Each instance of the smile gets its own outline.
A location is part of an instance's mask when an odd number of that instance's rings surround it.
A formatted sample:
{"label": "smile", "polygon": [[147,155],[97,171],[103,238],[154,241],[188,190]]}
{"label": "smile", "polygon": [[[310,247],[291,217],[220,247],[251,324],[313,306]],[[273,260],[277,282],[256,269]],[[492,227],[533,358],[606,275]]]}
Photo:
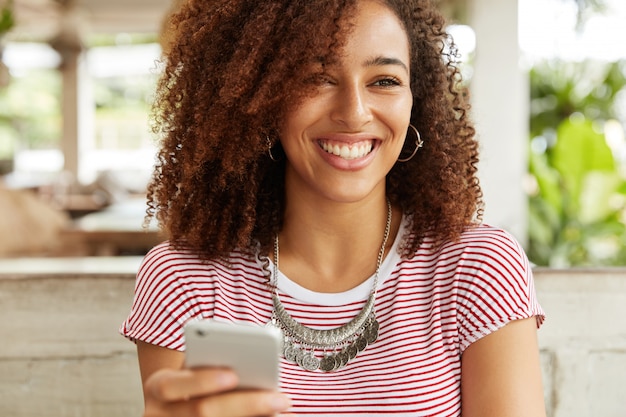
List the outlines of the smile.
{"label": "smile", "polygon": [[351,160],[361,158],[370,153],[372,149],[373,145],[372,141],[361,142],[348,145],[348,144],[331,143],[324,141],[318,141],[320,147],[326,152],[347,160]]}

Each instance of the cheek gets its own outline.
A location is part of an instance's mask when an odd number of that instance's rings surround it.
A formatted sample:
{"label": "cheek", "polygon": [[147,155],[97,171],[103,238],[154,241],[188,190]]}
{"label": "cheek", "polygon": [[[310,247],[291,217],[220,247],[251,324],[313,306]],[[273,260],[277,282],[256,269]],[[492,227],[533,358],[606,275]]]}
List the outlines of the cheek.
{"label": "cheek", "polygon": [[313,100],[308,100],[286,115],[282,124],[279,130],[281,141],[286,141],[290,142],[298,139],[307,128],[312,125],[319,115],[320,106],[316,104]]}
{"label": "cheek", "polygon": [[296,112],[292,112],[285,118],[278,132],[280,137],[281,142],[283,143],[283,147],[292,140],[297,133],[300,119],[300,115]]}
{"label": "cheek", "polygon": [[293,112],[285,121],[278,132],[280,141],[288,160],[298,159],[302,153],[303,135],[306,125],[303,121],[304,115],[300,115],[299,112]]}
{"label": "cheek", "polygon": [[411,95],[402,100],[399,100],[390,106],[388,106],[386,112],[389,116],[389,120],[393,120],[393,125],[399,130],[398,134],[403,138],[410,123],[413,100]]}
{"label": "cheek", "polygon": [[398,106],[399,108],[399,113],[397,114],[403,114],[407,121],[411,120],[410,119],[413,105],[413,97],[411,93],[409,92],[404,98],[403,100],[399,100]]}

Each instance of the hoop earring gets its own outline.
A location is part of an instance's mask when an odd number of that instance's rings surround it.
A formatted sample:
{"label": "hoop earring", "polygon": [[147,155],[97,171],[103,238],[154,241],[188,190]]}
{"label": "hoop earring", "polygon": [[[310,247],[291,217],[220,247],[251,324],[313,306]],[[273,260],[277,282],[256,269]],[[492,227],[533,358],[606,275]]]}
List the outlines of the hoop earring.
{"label": "hoop earring", "polygon": [[[409,124],[409,128],[413,131],[416,137],[415,142],[415,147],[411,155],[406,158],[398,158],[397,161],[402,163],[407,162],[412,159],[415,155],[418,149],[422,147],[424,142],[423,141],[419,132],[412,124]],[[407,132],[407,136],[408,138],[408,134]],[[406,142],[406,137],[405,140]]]}
{"label": "hoop earring", "polygon": [[274,162],[278,162],[281,160],[275,158],[272,153],[272,149],[273,145],[272,141],[269,136],[266,136],[266,140],[268,149],[267,151],[270,159]]}

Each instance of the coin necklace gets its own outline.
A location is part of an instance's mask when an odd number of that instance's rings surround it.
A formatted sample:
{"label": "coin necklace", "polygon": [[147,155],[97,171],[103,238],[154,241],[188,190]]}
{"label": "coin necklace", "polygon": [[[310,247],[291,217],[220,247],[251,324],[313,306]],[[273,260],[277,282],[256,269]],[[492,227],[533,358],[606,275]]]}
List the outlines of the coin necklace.
{"label": "coin necklace", "polygon": [[[286,359],[297,364],[303,369],[311,371],[319,370],[329,372],[342,368],[368,346],[376,341],[378,337],[379,325],[375,315],[374,309],[379,273],[391,227],[392,210],[390,202],[387,198],[387,206],[388,210],[385,229],[382,243],[377,260],[372,289],[365,304],[359,313],[349,322],[337,328],[328,330],[314,329],[305,326],[293,319],[285,309],[279,298],[277,286],[277,281],[279,265],[279,241],[277,233],[274,243],[273,291],[272,295],[273,305],[273,311],[271,323],[281,329],[284,337],[283,348],[283,354]],[[316,355],[316,351],[322,351],[322,355]]]}

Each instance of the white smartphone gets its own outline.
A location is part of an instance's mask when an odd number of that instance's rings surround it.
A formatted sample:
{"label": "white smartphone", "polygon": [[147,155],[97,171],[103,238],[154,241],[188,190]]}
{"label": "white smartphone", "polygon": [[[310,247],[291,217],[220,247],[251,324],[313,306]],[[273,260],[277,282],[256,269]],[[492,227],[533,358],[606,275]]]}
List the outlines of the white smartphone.
{"label": "white smartphone", "polygon": [[228,367],[235,371],[239,378],[239,389],[263,389],[274,390],[278,389],[279,369],[279,357],[282,346],[282,333],[279,329],[272,326],[257,326],[234,323],[223,323],[210,320],[191,321],[184,327],[185,343],[185,366],[190,368],[197,367]]}

